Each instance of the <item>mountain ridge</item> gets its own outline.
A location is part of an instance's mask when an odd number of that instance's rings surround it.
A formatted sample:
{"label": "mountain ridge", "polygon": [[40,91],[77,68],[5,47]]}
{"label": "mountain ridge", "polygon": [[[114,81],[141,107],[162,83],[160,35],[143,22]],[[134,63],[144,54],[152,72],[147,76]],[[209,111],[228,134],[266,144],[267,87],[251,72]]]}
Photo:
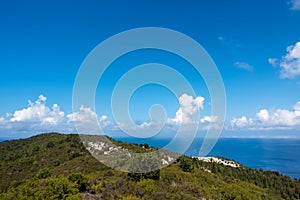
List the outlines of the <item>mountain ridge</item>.
{"label": "mountain ridge", "polygon": [[[231,161],[224,158],[216,158],[209,160],[184,156],[179,157],[174,163],[159,170],[148,173],[126,173],[111,169],[101,163],[90,155],[77,134],[46,133],[23,139],[0,142],[0,164],[1,190],[0,199],[30,199],[40,197],[40,199],[55,198],[66,199],[70,198],[77,199],[196,199],[209,199],[300,199],[300,179],[292,179],[277,172],[250,169],[238,163],[239,167],[224,165],[218,161]],[[133,152],[149,152],[156,149],[145,144],[141,145],[119,142],[108,138],[114,143]],[[67,189],[58,190],[53,188],[62,187]]]}

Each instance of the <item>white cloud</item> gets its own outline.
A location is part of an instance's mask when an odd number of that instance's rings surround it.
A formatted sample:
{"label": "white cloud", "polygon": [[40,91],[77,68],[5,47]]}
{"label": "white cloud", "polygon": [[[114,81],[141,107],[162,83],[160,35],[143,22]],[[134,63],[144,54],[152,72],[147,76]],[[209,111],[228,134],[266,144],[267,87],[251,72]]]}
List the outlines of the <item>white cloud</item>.
{"label": "white cloud", "polygon": [[218,121],[218,117],[216,116],[204,116],[204,117],[200,119],[200,123],[213,123]]}
{"label": "white cloud", "polygon": [[291,5],[290,9],[293,10],[300,10],[300,0],[291,0],[289,4]]}
{"label": "white cloud", "polygon": [[[129,125],[121,125],[117,122],[113,124],[106,115],[99,116],[96,112],[89,108],[83,106],[82,105],[78,111],[66,115],[60,108],[58,104],[53,104],[51,108],[46,105],[47,98],[40,94],[39,99],[34,102],[29,101],[28,107],[15,111],[12,115],[8,115],[5,117],[0,117],[0,132],[28,133],[30,134],[42,132],[54,131],[65,132],[65,133],[76,132],[75,124],[82,133],[96,134],[99,133],[99,124],[103,131],[118,131],[120,127]],[[244,116],[232,119],[229,123],[228,121],[226,129],[263,130],[300,129],[300,101],[298,101],[292,108],[291,110],[283,109],[270,110],[266,109],[262,109],[257,112],[253,118],[248,118]],[[165,130],[177,130],[179,124],[185,124],[187,128],[196,124],[202,130],[206,130],[210,128],[219,127],[224,123],[219,122],[217,116],[205,116],[199,119],[199,111],[203,109],[204,102],[204,98],[200,96],[194,98],[186,94],[180,95],[179,102],[180,106],[174,118],[169,118],[166,123]],[[138,127],[137,131],[144,130],[150,132],[157,129],[162,124],[151,122],[142,122]]]}
{"label": "white cloud", "polygon": [[98,116],[96,112],[95,112],[90,108],[86,108],[88,107],[81,106],[79,110],[79,111],[71,113],[73,114],[68,114],[67,117],[69,122],[73,122],[76,124],[77,130],[81,132],[82,133],[99,133],[99,125],[100,125],[102,129],[109,125],[110,125],[110,121],[108,121],[108,117],[106,115]]}
{"label": "white cloud", "polygon": [[292,79],[297,77],[300,76],[300,42],[298,42],[294,45],[292,45],[286,48],[287,54],[279,60],[274,58],[270,58],[269,61],[270,64],[272,64],[272,66],[279,66],[280,68],[280,78],[285,79],[283,78],[287,78]]}
{"label": "white cloud", "polygon": [[254,67],[251,65],[247,63],[243,62],[238,62],[234,63],[234,67],[235,66],[238,68],[243,69],[249,71],[253,71]]}
{"label": "white cloud", "polygon": [[213,129],[217,129],[221,128],[221,127],[223,124],[218,118],[217,116],[204,116],[204,117],[200,119],[199,124],[199,128],[203,130]]}
{"label": "white cloud", "polygon": [[56,124],[63,119],[64,115],[64,112],[60,110],[60,108],[57,104],[53,104],[52,108],[50,108],[46,106],[46,102],[47,98],[45,96],[41,95],[40,95],[37,101],[33,103],[29,100],[29,105],[28,107],[21,110],[18,110],[14,112],[13,117],[9,120],[12,122],[40,122],[44,124]]}
{"label": "white cloud", "polygon": [[67,133],[74,132],[74,126],[67,123],[65,119],[65,114],[60,108],[58,104],[53,104],[51,108],[46,105],[47,98],[41,94],[38,99],[34,102],[29,101],[28,107],[18,110],[17,110],[12,114],[8,114],[7,113],[5,117],[1,117],[1,121],[0,132],[2,134],[27,134],[31,135],[37,133],[53,131],[59,131]]}
{"label": "white cloud", "polygon": [[38,100],[43,101],[41,102],[46,102],[47,98],[43,95],[42,94],[40,95]]}
{"label": "white cloud", "polygon": [[230,123],[232,127],[243,128],[247,127],[248,125],[249,127],[249,122],[247,118],[244,116],[240,117],[242,118],[236,118],[232,119]]}
{"label": "white cloud", "polygon": [[269,58],[268,61],[273,67],[276,67],[278,64],[279,60],[276,58]]}
{"label": "white cloud", "polygon": [[298,42],[294,45],[292,45],[288,47],[287,48],[288,55],[287,53],[286,57],[288,59],[300,59],[300,42]]}
{"label": "white cloud", "polygon": [[75,112],[66,116],[68,119],[68,121],[72,122],[79,123],[87,125],[88,124],[92,124],[98,121],[99,122],[104,122],[108,121],[108,117],[105,115],[99,116],[90,108],[86,108],[88,107],[81,106],[78,112]]}
{"label": "white cloud", "polygon": [[156,130],[162,130],[160,129],[167,130],[173,132],[177,131],[179,127],[183,130],[186,131],[194,130],[195,127],[201,130],[207,130],[211,128],[219,128],[224,124],[220,121],[219,121],[217,116],[205,116],[199,119],[199,111],[204,109],[204,101],[205,101],[204,97],[200,96],[196,97],[195,98],[191,96],[186,94],[182,94],[178,100],[180,106],[176,113],[174,118],[168,118],[165,124],[162,122],[144,122],[136,124],[136,126],[132,127],[128,127],[128,124],[124,124],[120,123],[116,124],[122,129],[125,129],[131,131],[137,131],[145,133],[152,133]]}
{"label": "white cloud", "polygon": [[[106,115],[99,116],[89,108],[82,106],[78,112],[71,113],[66,115],[60,108],[59,104],[53,104],[51,108],[46,105],[47,98],[41,94],[38,99],[34,102],[29,101],[29,105],[25,108],[20,110],[16,110],[13,114],[8,114],[4,117],[0,117],[0,132],[4,133],[10,132],[15,133],[30,134],[42,132],[56,131],[60,132],[69,133],[76,132],[75,124],[84,129],[79,130],[86,130],[86,133],[95,133],[98,129],[97,119],[102,128],[108,127],[111,123]],[[93,130],[93,132],[88,131]]]}
{"label": "white cloud", "polygon": [[100,121],[104,121],[108,119],[109,118],[105,115],[103,115],[100,117]]}
{"label": "white cloud", "polygon": [[5,118],[4,117],[0,117],[0,123],[5,122]]}
{"label": "white cloud", "polygon": [[[9,132],[29,134],[41,132],[55,131],[68,133],[72,132],[76,132],[76,127],[81,133],[98,134],[99,132],[99,125],[103,131],[119,131],[120,127],[124,126],[131,130],[136,127],[130,127],[126,124],[121,124],[117,122],[113,123],[110,121],[106,115],[97,116],[97,113],[90,108],[82,106],[76,112],[65,114],[60,108],[58,104],[53,104],[51,108],[46,105],[47,98],[41,94],[35,102],[29,101],[28,107],[16,111],[11,114],[5,116],[7,117],[0,117],[0,132]],[[198,123],[195,119],[196,115],[200,109],[203,109],[204,97],[198,97],[194,98],[186,94],[183,94],[179,99],[180,107],[176,113],[176,117],[168,120],[171,123],[167,123],[167,129],[175,125],[176,127],[180,123]],[[162,124],[153,122],[144,122],[137,126],[141,130],[147,130],[150,132],[157,129]],[[202,120],[210,121],[214,120],[206,117],[206,118]]]}
{"label": "white cloud", "polygon": [[248,119],[244,116],[240,118],[234,118],[231,122],[231,127],[236,128],[241,128],[253,130],[274,130],[279,129],[277,130],[284,129],[299,129],[300,127],[300,101],[294,105],[292,110],[280,109],[272,110],[262,109],[258,112],[257,112],[255,117],[253,118]]}
{"label": "white cloud", "polygon": [[256,115],[259,120],[265,122],[269,120],[270,118],[269,112],[265,109],[263,109],[259,111]]}
{"label": "white cloud", "polygon": [[108,119],[107,115],[98,116],[91,108],[87,108],[83,106],[81,106],[78,112],[71,113],[66,115],[60,108],[59,104],[53,104],[51,108],[46,105],[47,98],[41,94],[38,99],[34,102],[29,101],[28,107],[20,110],[15,111],[12,116],[8,115],[6,116],[8,119],[1,117],[0,121],[4,121],[14,123],[19,123],[23,122],[36,124],[47,125],[66,125],[70,126],[73,125],[73,122],[86,126],[90,126],[92,124],[97,124],[97,120],[102,125],[107,125]]}
{"label": "white cloud", "polygon": [[300,101],[296,103],[293,107],[293,108],[295,111],[295,113],[296,111],[298,115],[299,113],[298,112],[300,111]]}
{"label": "white cloud", "polygon": [[[282,109],[278,109],[274,111],[268,111],[264,109],[259,112],[258,115],[258,117],[260,113],[262,117],[257,119],[261,122],[261,125],[266,126],[270,126],[275,128],[278,127],[289,127],[300,126],[300,115],[299,111],[295,110],[290,111],[288,110]],[[298,101],[297,105],[299,103]]]}
{"label": "white cloud", "polygon": [[132,132],[135,135],[142,133],[145,135],[151,135],[154,133],[158,133],[162,130],[165,131],[176,132],[180,126],[181,130],[188,131],[192,130],[200,124],[199,128],[206,129],[213,123],[217,122],[217,117],[212,116],[206,116],[199,120],[199,111],[203,109],[204,103],[204,97],[200,96],[194,98],[194,97],[187,94],[182,94],[178,99],[180,107],[173,118],[169,118],[165,121],[153,121],[139,122],[135,122],[135,125],[120,123],[115,124],[122,130],[129,131],[128,133]]}
{"label": "white cloud", "polygon": [[91,108],[87,108],[83,106],[81,106],[78,112],[75,112],[71,114],[68,114],[67,117],[69,120],[69,121],[78,122],[82,122],[80,123],[93,121],[96,119],[97,119],[97,115],[93,110],[92,112]]}
{"label": "white cloud", "polygon": [[176,113],[176,114],[175,118],[169,119],[168,122],[177,124],[180,123],[192,123],[197,122],[198,116],[196,116],[200,109],[203,109],[204,97],[200,96],[193,98],[193,97],[186,94],[184,94],[179,97],[179,101],[180,107]]}

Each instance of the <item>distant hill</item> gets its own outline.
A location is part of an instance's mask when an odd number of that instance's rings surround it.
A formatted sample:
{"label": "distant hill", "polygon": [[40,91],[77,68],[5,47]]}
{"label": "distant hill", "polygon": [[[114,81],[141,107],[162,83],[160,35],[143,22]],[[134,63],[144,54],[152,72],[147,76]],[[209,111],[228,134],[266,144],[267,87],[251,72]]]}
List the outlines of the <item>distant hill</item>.
{"label": "distant hill", "polygon": [[[300,180],[281,175],[277,172],[250,169],[235,162],[222,158],[196,158],[181,156],[172,164],[159,170],[152,172],[138,174],[121,172],[107,167],[91,156],[82,143],[78,135],[70,134],[47,133],[24,139],[0,142],[0,199],[126,199],[300,199]],[[109,139],[127,152],[149,152],[155,149],[146,145],[129,144]]]}

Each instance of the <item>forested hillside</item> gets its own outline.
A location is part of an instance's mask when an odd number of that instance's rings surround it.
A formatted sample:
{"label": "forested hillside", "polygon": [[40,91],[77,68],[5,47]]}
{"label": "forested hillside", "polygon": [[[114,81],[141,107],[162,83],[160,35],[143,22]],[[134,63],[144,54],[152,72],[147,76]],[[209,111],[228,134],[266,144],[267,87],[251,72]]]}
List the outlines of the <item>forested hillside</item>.
{"label": "forested hillside", "polygon": [[[0,199],[300,199],[300,180],[287,177],[275,172],[255,170],[242,166],[234,167],[214,162],[209,162],[185,156],[178,158],[173,164],[153,172],[138,174],[122,172],[108,168],[92,157],[83,145],[78,135],[51,133],[38,135],[27,139],[0,142],[0,186],[1,190]],[[117,145],[132,152],[145,152],[155,150],[146,144],[141,145],[112,141]]]}

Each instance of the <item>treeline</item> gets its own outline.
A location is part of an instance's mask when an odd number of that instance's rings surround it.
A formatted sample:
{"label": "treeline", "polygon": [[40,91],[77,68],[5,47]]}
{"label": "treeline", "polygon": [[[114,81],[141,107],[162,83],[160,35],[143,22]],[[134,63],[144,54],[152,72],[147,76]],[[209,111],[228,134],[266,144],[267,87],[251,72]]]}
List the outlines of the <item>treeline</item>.
{"label": "treeline", "polygon": [[[226,165],[218,164],[214,162],[206,162],[196,159],[198,158],[193,158],[182,156],[179,160],[179,164],[180,168],[184,171],[193,171],[194,168],[205,169],[203,170],[208,170],[212,173],[223,177],[228,183],[234,182],[236,179],[242,181],[254,184],[262,188],[266,188],[272,193],[284,199],[300,199],[300,179],[293,179],[287,176],[284,176],[277,172],[273,171],[256,170],[243,166],[235,168]],[[223,157],[219,159],[224,159]]]}
{"label": "treeline", "polygon": [[132,174],[121,173],[111,170],[103,170],[102,173],[84,175],[79,173],[73,173],[66,176],[56,175],[54,177],[48,169],[43,169],[36,174],[34,178],[21,181],[13,181],[6,192],[0,195],[0,199],[197,199],[201,198],[218,199],[265,199],[271,196],[268,191],[251,184],[244,182],[237,181],[234,183],[227,183],[216,177],[206,172],[203,173],[195,168],[193,172],[184,172],[177,165],[173,165],[165,169],[159,170],[160,176],[153,176],[149,173],[143,174],[135,174],[140,176],[138,179],[135,175],[133,179]]}
{"label": "treeline", "polygon": [[[0,199],[199,199],[203,198],[208,199],[299,199],[300,183],[298,179],[292,179],[275,172],[251,169],[243,166],[236,168],[212,162],[206,162],[193,158],[185,156],[180,157],[170,166],[152,172],[142,173],[126,173],[110,169],[100,163],[88,153],[82,144],[78,135],[68,135],[51,133],[39,135],[28,139],[4,142],[0,143],[0,164],[1,190]],[[115,143],[132,151],[145,152],[154,150],[146,144],[136,145],[113,141]]]}

